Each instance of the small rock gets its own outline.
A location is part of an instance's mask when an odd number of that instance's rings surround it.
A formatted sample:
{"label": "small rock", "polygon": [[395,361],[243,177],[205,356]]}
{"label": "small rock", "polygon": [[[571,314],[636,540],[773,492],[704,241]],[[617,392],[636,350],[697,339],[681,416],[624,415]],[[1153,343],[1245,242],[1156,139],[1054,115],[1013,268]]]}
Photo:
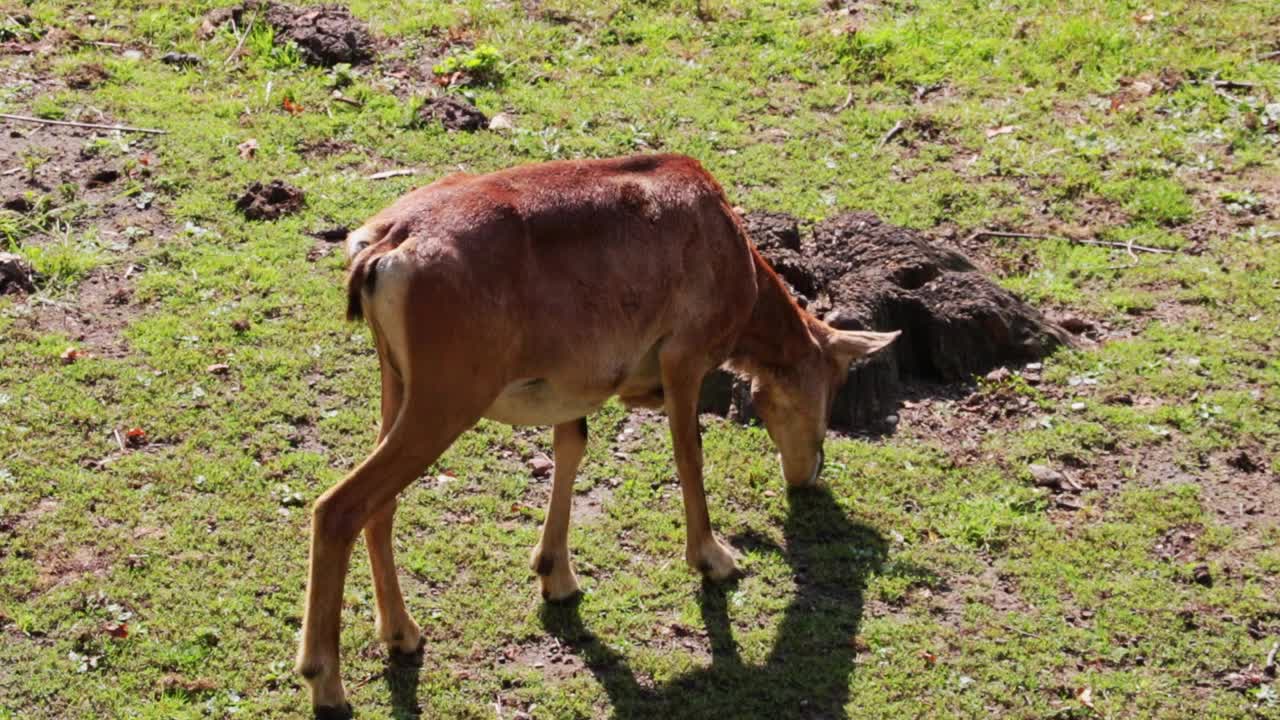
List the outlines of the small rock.
{"label": "small rock", "polygon": [[1048,466],[1040,464],[1029,464],[1028,469],[1036,485],[1044,487],[1059,488],[1063,486],[1066,482],[1065,476],[1060,472]]}
{"label": "small rock", "polygon": [[1083,504],[1077,499],[1069,495],[1061,495],[1054,498],[1054,503],[1058,508],[1071,511],[1079,510],[1083,508]]}
{"label": "small rock", "polygon": [[1059,320],[1058,325],[1070,332],[1077,335],[1096,331],[1096,325],[1090,321],[1077,316],[1068,316]]}
{"label": "small rock", "polygon": [[1197,566],[1193,570],[1193,579],[1196,583],[1205,587],[1211,587],[1213,583],[1213,578],[1207,565],[1202,564]]}
{"label": "small rock", "polygon": [[1043,368],[1043,364],[1038,362],[1033,362],[1035,363],[1030,363],[1025,366],[1025,370],[1031,372],[1040,372]]}
{"label": "small rock", "polygon": [[199,65],[203,62],[201,57],[195,54],[174,52],[170,52],[163,55],[160,59],[162,63],[179,67],[187,67]]}
{"label": "small rock", "polygon": [[507,113],[499,113],[489,120],[488,129],[496,131],[511,131],[515,129],[514,117]]}
{"label": "small rock", "polygon": [[140,60],[144,57],[143,53],[139,50],[135,49],[128,49],[122,52],[122,57],[126,59],[135,61]]}
{"label": "small rock", "polygon": [[531,470],[532,476],[536,478],[544,478],[550,475],[554,467],[553,461],[544,454],[540,453],[529,460],[527,464]]}
{"label": "small rock", "polygon": [[1086,404],[1082,402],[1075,402],[1070,405],[1070,409],[1074,411],[1081,411],[1086,408]]}
{"label": "small rock", "polygon": [[1011,376],[1011,372],[1006,367],[999,367],[986,374],[985,379],[992,382],[999,382],[1007,379]]}

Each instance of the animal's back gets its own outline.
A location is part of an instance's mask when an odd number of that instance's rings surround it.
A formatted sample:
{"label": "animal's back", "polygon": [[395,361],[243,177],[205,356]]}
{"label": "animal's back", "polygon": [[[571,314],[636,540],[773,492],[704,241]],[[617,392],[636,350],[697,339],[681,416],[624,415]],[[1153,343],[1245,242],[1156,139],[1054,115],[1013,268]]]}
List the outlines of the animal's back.
{"label": "animal's back", "polygon": [[734,333],[746,322],[755,293],[755,272],[751,250],[716,181],[693,159],[675,155],[653,155],[604,160],[566,161],[518,167],[485,175],[454,175],[407,194],[360,229],[373,246],[354,259],[352,297],[382,266],[404,294],[395,303],[413,335],[443,337],[465,332],[488,345],[522,376],[541,377],[552,369],[581,375],[588,384],[604,389],[618,384],[664,338],[679,332],[707,333],[709,345],[727,353]]}

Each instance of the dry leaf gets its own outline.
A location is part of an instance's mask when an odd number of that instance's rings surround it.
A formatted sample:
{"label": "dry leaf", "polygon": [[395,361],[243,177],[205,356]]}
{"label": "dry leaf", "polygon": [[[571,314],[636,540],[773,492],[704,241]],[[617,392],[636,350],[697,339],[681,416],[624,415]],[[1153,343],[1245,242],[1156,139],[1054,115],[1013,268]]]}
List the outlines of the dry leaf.
{"label": "dry leaf", "polygon": [[133,427],[125,432],[125,437],[129,445],[136,447],[141,445],[145,442],[147,434],[146,431],[139,427]]}
{"label": "dry leaf", "polygon": [[1135,21],[1140,24],[1148,24],[1152,22],[1155,18],[1155,14],[1151,12],[1147,12],[1139,15],[1135,15],[1134,18]]}
{"label": "dry leaf", "polygon": [[78,349],[74,347],[69,347],[59,356],[64,364],[71,364],[85,355]]}
{"label": "dry leaf", "polygon": [[921,650],[919,655],[927,664],[931,666],[937,663],[937,659],[936,655],[926,650]]}
{"label": "dry leaf", "polygon": [[[254,157],[259,146],[255,138],[250,138],[236,146],[241,158],[247,160]],[[285,109],[288,109],[287,104]],[[285,102],[288,103],[287,99]]]}
{"label": "dry leaf", "polygon": [[1090,687],[1084,686],[1076,690],[1076,697],[1079,702],[1086,707],[1092,710],[1096,710],[1093,704],[1092,697],[1092,691]]}
{"label": "dry leaf", "polygon": [[229,370],[230,366],[224,363],[217,363],[207,366],[207,372],[211,374],[220,375],[226,374]]}
{"label": "dry leaf", "polygon": [[989,139],[998,136],[1013,133],[1017,128],[1017,126],[1010,125],[1000,126],[1001,127],[991,128],[986,130],[986,137]]}
{"label": "dry leaf", "polygon": [[282,102],[282,108],[294,116],[304,112],[304,107],[296,103],[286,96]]}
{"label": "dry leaf", "polygon": [[109,635],[114,638],[123,639],[128,637],[128,630],[127,623],[108,623],[103,626],[103,630]]}

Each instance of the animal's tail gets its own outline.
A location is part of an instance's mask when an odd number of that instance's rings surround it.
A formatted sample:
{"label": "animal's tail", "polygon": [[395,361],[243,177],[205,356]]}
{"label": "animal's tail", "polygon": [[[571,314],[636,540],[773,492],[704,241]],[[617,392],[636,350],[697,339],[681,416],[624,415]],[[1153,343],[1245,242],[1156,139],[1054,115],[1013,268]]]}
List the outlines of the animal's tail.
{"label": "animal's tail", "polygon": [[397,247],[402,240],[405,234],[398,226],[367,224],[349,234],[346,245],[349,268],[346,284],[348,301],[347,308],[347,319],[353,321],[364,319],[363,302],[364,293],[372,293],[376,286],[378,260],[384,255]]}

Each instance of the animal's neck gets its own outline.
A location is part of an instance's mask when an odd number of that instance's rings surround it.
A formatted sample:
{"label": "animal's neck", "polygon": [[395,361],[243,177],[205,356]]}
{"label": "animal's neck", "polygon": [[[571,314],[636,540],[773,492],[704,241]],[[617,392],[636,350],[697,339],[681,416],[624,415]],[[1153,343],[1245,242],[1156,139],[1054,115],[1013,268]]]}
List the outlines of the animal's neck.
{"label": "animal's neck", "polygon": [[775,272],[753,247],[758,293],[749,323],[739,338],[730,360],[749,371],[755,368],[785,368],[793,366],[806,354],[815,350],[815,340],[809,328],[810,315],[797,304]]}

